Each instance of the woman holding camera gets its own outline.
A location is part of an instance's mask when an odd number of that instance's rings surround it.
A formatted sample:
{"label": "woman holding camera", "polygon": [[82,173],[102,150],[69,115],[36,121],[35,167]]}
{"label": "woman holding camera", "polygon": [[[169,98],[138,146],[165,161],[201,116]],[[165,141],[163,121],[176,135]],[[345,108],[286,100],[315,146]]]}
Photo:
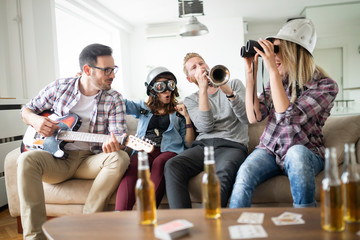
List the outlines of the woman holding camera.
{"label": "woman holding camera", "polygon": [[[195,135],[191,120],[184,104],[178,104],[176,97],[178,97],[177,81],[174,74],[164,67],[157,67],[148,73],[146,85],[148,98],[147,102],[135,102],[125,99],[126,110],[126,114],[130,114],[139,119],[137,130],[137,135],[145,137],[153,142],[155,145],[154,151],[148,154],[149,165],[151,170],[150,178],[154,183],[155,187],[156,203],[158,207],[163,197],[165,191],[164,166],[167,160],[177,155],[189,146],[194,139]],[[137,180],[138,166],[137,152],[130,157],[130,164],[118,188],[116,200],[115,210],[132,210],[135,202],[135,185]]]}
{"label": "woman holding camera", "polygon": [[[281,29],[276,36],[270,37],[258,41],[263,50],[255,49],[257,55],[245,58],[246,72],[247,76],[246,83],[246,111],[250,123],[255,123],[268,118],[266,127],[260,139],[260,143],[239,168],[230,201],[230,208],[250,207],[254,190],[259,184],[272,177],[279,175],[285,175],[289,178],[294,207],[311,207],[316,206],[315,195],[315,177],[324,167],[324,148],[321,130],[329,114],[338,91],[337,85],[320,67],[316,66],[312,55],[316,42],[316,33],[313,23],[308,19],[296,19],[286,23]],[[259,97],[253,94],[256,83],[257,64],[259,55],[263,58],[264,64],[269,73],[270,80],[265,90]],[[278,46],[279,50],[276,54],[274,51],[274,46]]]}

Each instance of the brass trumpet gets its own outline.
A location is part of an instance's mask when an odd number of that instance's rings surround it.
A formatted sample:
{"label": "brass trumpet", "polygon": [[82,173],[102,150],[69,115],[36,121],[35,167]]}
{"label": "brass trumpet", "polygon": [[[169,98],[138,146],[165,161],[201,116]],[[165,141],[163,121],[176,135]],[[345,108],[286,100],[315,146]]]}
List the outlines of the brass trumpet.
{"label": "brass trumpet", "polygon": [[216,65],[209,71],[208,72],[208,78],[210,82],[210,84],[216,87],[226,84],[229,80],[230,76],[230,72],[229,72],[228,68],[222,65]]}

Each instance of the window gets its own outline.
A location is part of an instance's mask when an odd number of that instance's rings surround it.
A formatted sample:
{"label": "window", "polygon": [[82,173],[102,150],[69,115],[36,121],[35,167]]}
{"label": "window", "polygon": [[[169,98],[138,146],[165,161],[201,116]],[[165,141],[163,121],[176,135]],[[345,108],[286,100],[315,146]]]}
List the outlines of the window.
{"label": "window", "polygon": [[[116,80],[113,84],[113,88],[118,90],[122,88],[121,67],[120,30],[102,18],[101,15],[93,10],[94,8],[88,5],[82,5],[80,6],[74,3],[69,3],[68,1],[56,0],[55,15],[56,13],[56,24],[57,46],[58,55],[59,75],[60,78],[73,76],[80,71],[79,61],[78,61],[81,50],[86,46],[93,43],[99,43],[110,46],[113,50],[113,55],[115,62],[115,64],[119,66],[119,71],[116,75]],[[104,16],[106,13],[102,13]]]}

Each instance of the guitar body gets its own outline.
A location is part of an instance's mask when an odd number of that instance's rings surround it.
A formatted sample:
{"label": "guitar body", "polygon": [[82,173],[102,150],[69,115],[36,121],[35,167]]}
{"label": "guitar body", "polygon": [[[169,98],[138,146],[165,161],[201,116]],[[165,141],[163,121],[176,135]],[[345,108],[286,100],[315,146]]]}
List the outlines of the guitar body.
{"label": "guitar body", "polygon": [[[79,116],[73,113],[63,117],[59,117],[55,114],[50,114],[52,113],[47,111],[39,115],[47,117],[51,119],[59,121],[58,126],[61,128],[50,137],[42,137],[33,127],[29,126],[26,131],[21,146],[21,153],[30,150],[44,150],[50,153],[57,158],[66,158],[67,154],[63,151],[65,143],[77,141],[104,143],[111,135],[89,133],[75,132],[80,128],[81,120]],[[153,144],[149,140],[140,139],[132,135],[128,136],[125,134],[122,136],[117,136],[116,138],[119,144],[123,145],[137,151],[144,151],[148,153],[152,152],[154,148]]]}
{"label": "guitar body", "polygon": [[32,150],[44,150],[50,153],[57,158],[66,158],[67,156],[63,149],[63,148],[67,142],[62,140],[58,139],[58,133],[63,130],[68,131],[74,131],[78,130],[81,124],[80,118],[75,114],[70,114],[63,117],[59,117],[55,114],[48,111],[39,114],[42,116],[48,117],[59,122],[58,126],[61,128],[58,131],[54,132],[53,136],[49,137],[44,137],[37,133],[35,129],[29,126],[25,134],[21,146],[21,152]]}

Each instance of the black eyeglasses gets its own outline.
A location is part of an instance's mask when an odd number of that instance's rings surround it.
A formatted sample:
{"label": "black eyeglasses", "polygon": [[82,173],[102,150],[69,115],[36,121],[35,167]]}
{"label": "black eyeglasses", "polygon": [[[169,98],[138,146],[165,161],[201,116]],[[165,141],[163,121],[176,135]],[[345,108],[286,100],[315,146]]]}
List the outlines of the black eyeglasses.
{"label": "black eyeglasses", "polygon": [[109,68],[102,68],[98,67],[88,64],[90,67],[98,69],[104,71],[104,73],[107,77],[108,76],[112,74],[113,71],[114,73],[115,74],[116,74],[118,70],[118,66],[114,66],[113,68],[107,67]]}

